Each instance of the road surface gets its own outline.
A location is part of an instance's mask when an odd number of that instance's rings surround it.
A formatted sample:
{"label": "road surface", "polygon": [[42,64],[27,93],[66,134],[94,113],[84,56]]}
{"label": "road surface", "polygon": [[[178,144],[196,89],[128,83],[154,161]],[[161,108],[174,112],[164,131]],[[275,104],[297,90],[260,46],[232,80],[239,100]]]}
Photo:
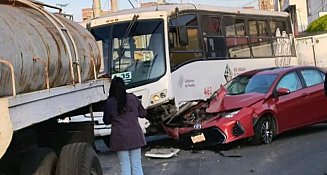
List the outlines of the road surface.
{"label": "road surface", "polygon": [[[142,149],[142,162],[145,175],[216,175],[220,174],[227,175],[244,175],[248,174],[283,175],[327,175],[327,123],[296,130],[280,135],[269,145],[252,146],[247,141],[242,141],[223,147],[208,148],[201,150],[182,150],[174,157],[167,159],[159,159],[149,158],[144,156],[145,152],[153,148],[167,148],[171,147],[178,148],[178,144],[170,139],[165,139],[153,142],[151,141],[148,146]],[[112,175],[119,174],[119,164],[116,154],[112,152],[105,146],[101,140],[97,140],[96,144],[97,148],[100,152],[98,153],[103,169],[104,175]]]}

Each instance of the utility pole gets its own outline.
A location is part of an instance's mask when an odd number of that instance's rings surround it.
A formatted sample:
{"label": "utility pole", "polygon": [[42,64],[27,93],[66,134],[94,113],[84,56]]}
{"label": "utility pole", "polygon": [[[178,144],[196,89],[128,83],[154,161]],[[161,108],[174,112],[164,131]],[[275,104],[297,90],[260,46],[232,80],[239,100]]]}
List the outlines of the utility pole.
{"label": "utility pole", "polygon": [[118,11],[118,2],[117,1],[119,0],[110,0],[111,12],[115,12]]}
{"label": "utility pole", "polygon": [[261,0],[258,0],[258,9],[261,10]]}
{"label": "utility pole", "polygon": [[93,8],[92,6],[93,10],[93,16],[96,17],[100,16],[101,14],[101,5],[100,0],[93,0]]}

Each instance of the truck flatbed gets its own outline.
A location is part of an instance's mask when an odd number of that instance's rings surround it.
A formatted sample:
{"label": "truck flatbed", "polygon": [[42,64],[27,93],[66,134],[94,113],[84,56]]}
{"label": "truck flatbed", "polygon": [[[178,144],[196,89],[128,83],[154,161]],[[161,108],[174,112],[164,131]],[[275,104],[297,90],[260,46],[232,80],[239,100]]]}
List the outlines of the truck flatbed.
{"label": "truck flatbed", "polygon": [[[47,120],[51,118],[80,108],[106,99],[108,95],[108,90],[109,82],[107,78],[102,80],[96,80],[80,83],[82,84],[69,85],[60,87],[52,88],[48,90],[37,91],[29,93],[12,96],[8,98],[9,106],[8,105],[11,121],[13,126],[13,130],[17,130],[31,125],[35,123],[41,122]],[[24,120],[21,119],[23,113],[24,115]]]}
{"label": "truck flatbed", "polygon": [[[88,105],[105,100],[108,96],[109,84],[109,79],[97,79],[73,85],[69,85],[21,94],[14,96],[4,97],[0,98],[0,111],[2,115],[6,120],[0,124],[0,139],[2,140],[0,147],[7,147],[10,143],[13,132],[20,129],[42,122]],[[3,155],[0,151],[0,157]]]}

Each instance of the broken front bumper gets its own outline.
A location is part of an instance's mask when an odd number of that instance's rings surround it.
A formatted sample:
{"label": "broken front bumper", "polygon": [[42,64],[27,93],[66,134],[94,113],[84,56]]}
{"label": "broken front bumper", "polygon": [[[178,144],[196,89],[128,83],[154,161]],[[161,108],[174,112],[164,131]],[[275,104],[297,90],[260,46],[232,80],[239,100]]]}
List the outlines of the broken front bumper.
{"label": "broken front bumper", "polygon": [[244,109],[241,113],[230,118],[220,117],[213,118],[202,123],[200,127],[177,127],[163,126],[167,134],[176,140],[180,141],[184,145],[202,146],[211,145],[223,144],[232,142],[241,139],[250,137],[254,135],[253,124],[253,114],[252,110],[248,109]]}
{"label": "broken front bumper", "polygon": [[[183,145],[191,145],[196,146],[203,147],[211,145],[223,144],[225,142],[226,138],[225,134],[219,129],[216,127],[209,127],[211,128],[207,128],[199,130],[195,130],[189,133],[180,135],[179,138],[179,142]],[[205,140],[199,140],[199,142],[193,143],[197,140],[191,138],[195,138],[203,133],[204,139]]]}

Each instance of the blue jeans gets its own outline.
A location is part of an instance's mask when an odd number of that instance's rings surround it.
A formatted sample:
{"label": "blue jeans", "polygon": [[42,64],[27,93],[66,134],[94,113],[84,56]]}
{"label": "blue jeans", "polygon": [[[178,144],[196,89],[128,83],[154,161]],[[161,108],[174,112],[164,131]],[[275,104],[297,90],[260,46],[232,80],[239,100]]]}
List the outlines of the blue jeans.
{"label": "blue jeans", "polygon": [[123,151],[119,151],[117,152],[118,158],[120,162],[121,175],[143,175],[143,171],[141,161],[141,148],[137,148],[137,149]]}

